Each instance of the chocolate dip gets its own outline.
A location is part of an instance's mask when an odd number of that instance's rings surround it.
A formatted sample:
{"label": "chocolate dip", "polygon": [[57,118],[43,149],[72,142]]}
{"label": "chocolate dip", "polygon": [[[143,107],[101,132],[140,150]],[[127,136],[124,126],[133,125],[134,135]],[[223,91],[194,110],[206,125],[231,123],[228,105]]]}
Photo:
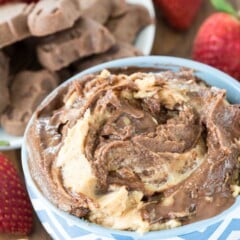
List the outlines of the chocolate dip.
{"label": "chocolate dip", "polygon": [[27,132],[27,141],[31,174],[44,195],[61,209],[75,215],[104,226],[122,230],[131,230],[142,232],[176,227],[214,216],[228,208],[234,203],[239,183],[240,129],[240,109],[238,105],[231,105],[226,99],[224,90],[208,86],[203,82],[196,78],[192,70],[184,69],[178,72],[165,71],[152,73],[139,69],[134,74],[112,73],[106,70],[98,74],[90,75],[64,85],[47,101],[38,108]]}

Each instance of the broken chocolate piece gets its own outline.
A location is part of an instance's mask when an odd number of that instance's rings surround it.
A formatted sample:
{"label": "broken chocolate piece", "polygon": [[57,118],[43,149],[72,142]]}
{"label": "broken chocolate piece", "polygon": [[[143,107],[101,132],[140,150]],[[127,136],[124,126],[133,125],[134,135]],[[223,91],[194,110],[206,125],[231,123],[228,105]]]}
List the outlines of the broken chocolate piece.
{"label": "broken chocolate piece", "polygon": [[107,27],[110,31],[115,37],[118,41],[124,41],[129,43],[133,43],[136,37],[140,30],[151,23],[151,19],[149,13],[146,8],[140,5],[132,5],[128,4],[128,10],[122,15],[121,16],[109,19],[109,20],[106,24]]}
{"label": "broken chocolate piece", "polygon": [[34,5],[34,4],[19,3],[13,2],[15,3],[9,3],[5,4],[0,7],[0,48],[4,47],[28,37],[31,35],[27,24],[27,19]]}
{"label": "broken chocolate piece", "polygon": [[1,121],[2,126],[6,132],[13,135],[20,136],[24,133],[25,128],[33,112],[46,95],[50,92],[57,86],[58,82],[56,75],[46,70],[45,70],[35,72],[31,71],[23,71],[16,75],[14,79],[10,90],[11,96],[11,104],[7,109],[2,116]]}
{"label": "broken chocolate piece", "polygon": [[88,19],[80,19],[73,28],[67,30],[45,38],[42,42],[37,48],[38,56],[40,63],[45,67],[53,71],[59,70],[67,66],[73,62],[81,58],[89,56],[95,54],[105,52],[115,44],[115,39],[108,30],[98,23],[92,20]]}
{"label": "broken chocolate piece", "polygon": [[78,3],[77,0],[40,0],[35,6],[33,10],[30,14],[28,18],[28,24],[30,31],[33,36],[44,36],[52,34],[68,28],[72,27],[77,19],[78,19],[80,15],[80,11],[78,7]]}
{"label": "broken chocolate piece", "polygon": [[113,5],[112,0],[94,0],[90,1],[82,0],[78,0],[79,2],[80,7],[81,11],[81,16],[84,17],[92,19],[102,24],[106,23],[111,14],[113,9]]}

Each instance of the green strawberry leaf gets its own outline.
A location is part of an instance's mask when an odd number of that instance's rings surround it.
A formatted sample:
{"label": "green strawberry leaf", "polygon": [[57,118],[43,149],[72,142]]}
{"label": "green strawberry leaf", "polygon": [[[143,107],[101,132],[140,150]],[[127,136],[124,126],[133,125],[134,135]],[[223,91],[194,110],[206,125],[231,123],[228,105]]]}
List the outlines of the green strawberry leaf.
{"label": "green strawberry leaf", "polygon": [[237,16],[238,14],[237,12],[230,3],[226,0],[211,0],[212,5],[218,10],[221,11],[226,12],[232,15]]}
{"label": "green strawberry leaf", "polygon": [[0,140],[0,146],[2,147],[9,146],[11,144],[9,142],[4,140]]}

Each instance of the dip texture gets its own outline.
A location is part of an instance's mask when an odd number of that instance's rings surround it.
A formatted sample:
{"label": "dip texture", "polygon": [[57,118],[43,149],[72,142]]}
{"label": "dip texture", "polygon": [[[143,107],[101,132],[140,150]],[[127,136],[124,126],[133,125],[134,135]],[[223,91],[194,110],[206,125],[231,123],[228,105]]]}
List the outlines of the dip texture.
{"label": "dip texture", "polygon": [[46,197],[61,209],[90,221],[110,228],[143,232],[174,227],[211,217],[230,207],[239,193],[240,119],[240,107],[227,102],[224,90],[209,86],[195,77],[193,71],[186,69],[176,72],[146,73],[140,69],[132,74],[115,74],[105,70],[99,74],[87,76],[64,85],[46,102],[39,107],[27,131],[27,142],[31,174],[40,189]]}

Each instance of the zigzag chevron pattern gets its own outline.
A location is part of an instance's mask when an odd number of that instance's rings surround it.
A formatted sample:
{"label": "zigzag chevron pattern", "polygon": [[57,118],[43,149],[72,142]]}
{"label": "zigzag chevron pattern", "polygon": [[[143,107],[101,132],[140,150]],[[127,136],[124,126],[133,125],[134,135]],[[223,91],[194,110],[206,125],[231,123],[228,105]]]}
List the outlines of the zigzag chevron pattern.
{"label": "zigzag chevron pattern", "polygon": [[[61,217],[54,212],[47,210],[43,203],[37,197],[31,189],[31,186],[28,186],[28,190],[31,197],[32,203],[35,210],[43,225],[53,239],[58,240],[133,240],[132,238],[124,236],[112,234],[112,238],[103,237],[95,235],[88,231],[81,229],[72,222],[66,220]],[[227,215],[225,219],[207,227],[207,228],[184,235],[178,236],[179,237],[164,239],[167,240],[190,240],[194,239],[209,240],[240,240],[240,206]]]}

